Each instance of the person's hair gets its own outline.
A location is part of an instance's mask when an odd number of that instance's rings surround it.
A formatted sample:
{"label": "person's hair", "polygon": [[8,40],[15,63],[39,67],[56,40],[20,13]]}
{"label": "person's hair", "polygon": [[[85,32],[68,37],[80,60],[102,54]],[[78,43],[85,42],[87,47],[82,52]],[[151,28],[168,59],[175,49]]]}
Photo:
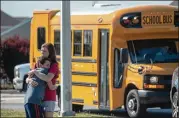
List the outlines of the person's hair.
{"label": "person's hair", "polygon": [[47,61],[51,62],[50,58],[41,58],[39,61],[41,65],[42,63],[42,65]]}
{"label": "person's hair", "polygon": [[52,63],[57,63],[56,56],[55,48],[54,48],[53,44],[49,43],[46,43],[42,45],[42,47],[46,47],[48,49],[49,53],[48,59],[49,57]]}

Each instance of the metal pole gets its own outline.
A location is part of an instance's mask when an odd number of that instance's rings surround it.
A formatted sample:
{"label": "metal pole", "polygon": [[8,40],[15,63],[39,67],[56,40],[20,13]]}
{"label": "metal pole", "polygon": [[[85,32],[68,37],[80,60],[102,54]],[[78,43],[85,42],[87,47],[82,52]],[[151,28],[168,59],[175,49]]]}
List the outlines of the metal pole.
{"label": "metal pole", "polygon": [[73,116],[75,115],[73,111],[72,110],[72,87],[71,70],[71,30],[70,9],[70,1],[62,1],[61,4],[61,39],[61,74],[61,107],[61,111],[60,115],[61,117],[66,116]]}

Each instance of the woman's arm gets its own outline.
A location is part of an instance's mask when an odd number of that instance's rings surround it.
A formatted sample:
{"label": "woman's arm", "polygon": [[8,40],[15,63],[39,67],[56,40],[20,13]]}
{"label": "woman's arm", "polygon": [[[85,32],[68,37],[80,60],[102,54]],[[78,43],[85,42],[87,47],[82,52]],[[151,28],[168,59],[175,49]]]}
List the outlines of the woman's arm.
{"label": "woman's arm", "polygon": [[28,84],[31,79],[30,80],[29,75],[26,79],[26,83]]}
{"label": "woman's arm", "polygon": [[33,71],[35,71],[35,69],[32,70],[28,72],[28,77],[26,78],[26,82],[27,84],[33,80],[31,79],[34,74]]}
{"label": "woman's arm", "polygon": [[49,88],[51,89],[49,90],[56,90],[57,88],[57,86],[52,84],[52,81],[51,81],[47,83]]}
{"label": "woman's arm", "polygon": [[25,81],[26,81],[27,84],[29,84],[34,87],[38,85],[39,84],[35,81],[31,79],[33,78],[30,78],[35,74],[31,72],[32,71],[33,71],[37,68],[38,64],[38,62],[37,62],[32,69],[29,73],[28,71],[28,76]]}
{"label": "woman's arm", "polygon": [[34,87],[38,85],[38,83],[37,82],[33,80],[28,76],[26,79],[26,83],[29,84]]}

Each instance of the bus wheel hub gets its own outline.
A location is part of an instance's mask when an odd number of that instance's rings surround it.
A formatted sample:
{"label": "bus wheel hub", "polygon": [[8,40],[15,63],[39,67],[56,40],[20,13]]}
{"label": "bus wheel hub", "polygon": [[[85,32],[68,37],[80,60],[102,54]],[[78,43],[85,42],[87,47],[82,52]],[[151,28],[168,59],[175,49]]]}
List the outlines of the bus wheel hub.
{"label": "bus wheel hub", "polygon": [[134,110],[135,107],[135,103],[133,99],[130,99],[128,103],[128,107],[130,110]]}

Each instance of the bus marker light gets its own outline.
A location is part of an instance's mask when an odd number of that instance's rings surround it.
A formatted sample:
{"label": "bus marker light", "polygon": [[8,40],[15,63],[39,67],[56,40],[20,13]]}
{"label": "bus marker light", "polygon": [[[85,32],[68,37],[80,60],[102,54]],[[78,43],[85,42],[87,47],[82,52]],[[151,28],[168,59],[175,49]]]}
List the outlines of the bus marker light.
{"label": "bus marker light", "polygon": [[144,84],[144,88],[146,88],[156,89],[160,88],[160,89],[164,88],[164,85],[154,85],[148,84]]}
{"label": "bus marker light", "polygon": [[137,16],[133,18],[132,23],[137,24],[139,23],[139,17]]}

